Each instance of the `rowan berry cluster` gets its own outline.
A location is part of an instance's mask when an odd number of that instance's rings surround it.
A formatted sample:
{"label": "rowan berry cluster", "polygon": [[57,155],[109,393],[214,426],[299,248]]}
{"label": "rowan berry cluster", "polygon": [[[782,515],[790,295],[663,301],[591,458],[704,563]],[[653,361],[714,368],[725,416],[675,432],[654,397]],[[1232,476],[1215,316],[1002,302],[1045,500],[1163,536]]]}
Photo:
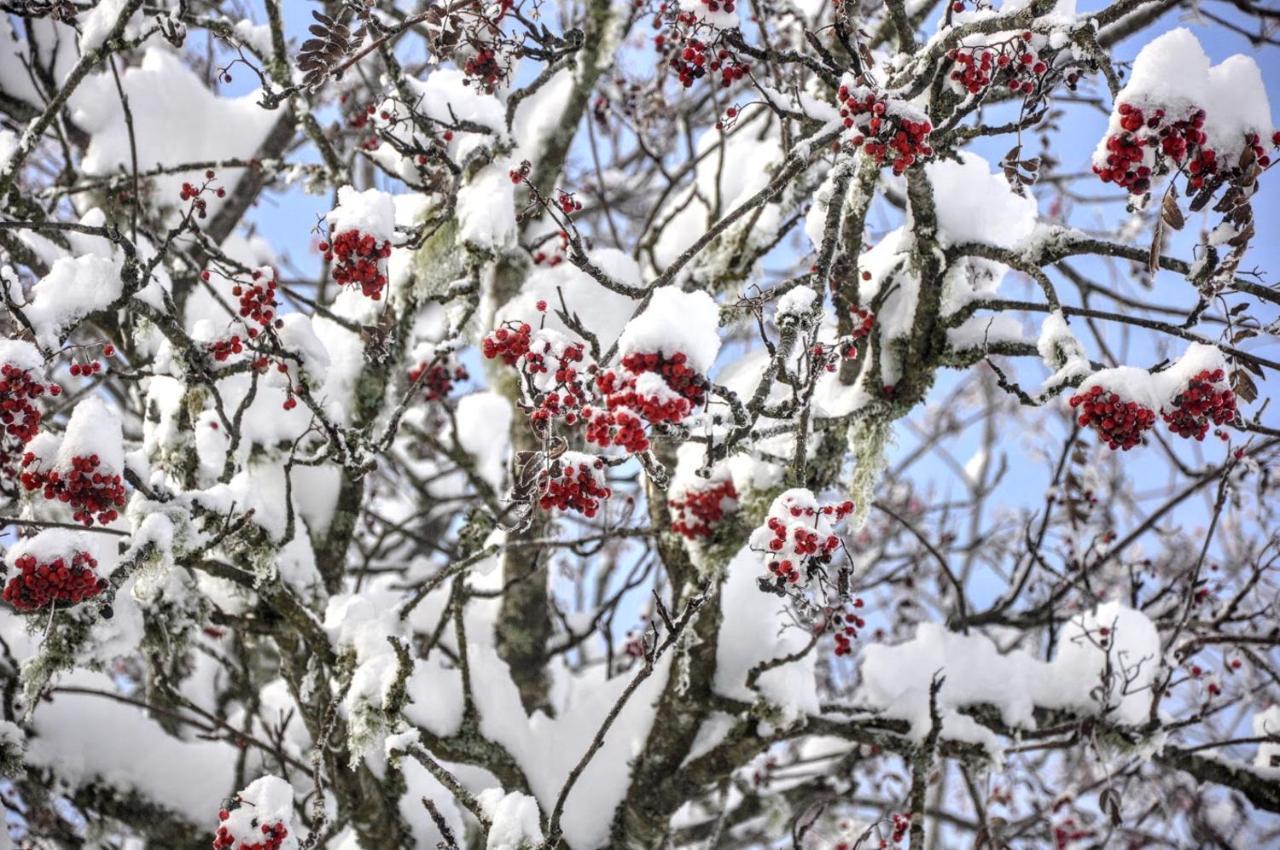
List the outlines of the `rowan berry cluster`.
{"label": "rowan berry cluster", "polygon": [[1225,380],[1225,375],[1222,369],[1202,371],[1192,378],[1187,387],[1174,398],[1169,409],[1162,411],[1163,419],[1173,432],[1181,437],[1203,440],[1212,421],[1213,425],[1224,425],[1235,421],[1238,413],[1235,395]]}
{"label": "rowan berry cluster", "polygon": [[848,500],[835,504],[820,505],[807,490],[790,490],[775,499],[764,525],[753,532],[750,542],[752,549],[767,554],[766,566],[777,588],[806,584],[810,577],[822,571],[832,560],[842,543],[834,528],[854,511],[854,503]]}
{"label": "rowan berry cluster", "polygon": [[244,346],[241,337],[237,335],[233,335],[227,339],[215,340],[207,344],[207,349],[217,362],[225,362],[233,355],[237,355],[243,352]]}
{"label": "rowan berry cluster", "polygon": [[[660,353],[634,352],[623,357],[618,368],[601,369],[587,357],[585,346],[552,329],[533,330],[527,322],[508,322],[485,337],[480,348],[487,359],[499,359],[520,371],[532,421],[541,428],[559,420],[568,426],[584,426],[586,441],[604,448],[615,446],[634,454],[646,451],[650,444],[646,426],[681,423],[706,396],[706,379],[689,366],[687,356],[680,351],[667,356]],[[539,302],[539,310],[545,312],[545,302]]]}
{"label": "rowan berry cluster", "polygon": [[1086,391],[1072,396],[1069,400],[1070,407],[1080,409],[1077,421],[1081,427],[1093,427],[1112,450],[1128,450],[1141,441],[1143,434],[1153,426],[1156,420],[1156,412],[1137,401],[1127,400],[1118,393],[1108,390],[1100,385],[1094,385]]}
{"label": "rowan berry cluster", "polygon": [[737,509],[739,497],[732,480],[726,479],[702,487],[688,488],[668,499],[668,507],[673,517],[672,530],[690,540],[709,539],[726,514]]}
{"label": "rowan berry cluster", "polygon": [[583,210],[582,203],[575,198],[572,194],[561,190],[558,194],[556,202],[561,212],[567,215]]}
{"label": "rowan berry cluster", "polygon": [[[277,286],[274,271],[268,268],[252,271],[251,282],[247,284],[236,282],[232,288],[232,294],[239,299],[239,315],[249,322],[255,323],[262,328],[281,327],[284,323],[278,316]],[[247,331],[250,338],[256,337],[259,332],[258,328],[249,325]]]}
{"label": "rowan berry cluster", "polygon": [[555,241],[547,250],[538,249],[533,253],[532,259],[535,265],[545,265],[550,268],[554,268],[565,260],[569,245],[569,237],[566,231],[560,230]]}
{"label": "rowan berry cluster", "polygon": [[389,240],[378,241],[373,235],[356,230],[347,230],[332,237],[331,242],[319,244],[325,261],[331,263],[334,280],[341,285],[358,285],[364,295],[374,300],[380,300],[387,281],[383,263],[391,254],[391,244]]}
{"label": "rowan berry cluster", "polygon": [[62,603],[74,605],[98,595],[107,588],[108,582],[94,571],[98,562],[86,552],[77,551],[69,558],[57,557],[47,562],[42,562],[30,553],[17,558],[14,563],[19,573],[11,578],[4,589],[3,598],[19,612],[29,612],[39,610]]}
{"label": "rowan berry cluster", "polygon": [[978,95],[997,81],[1000,86],[1013,93],[1032,94],[1041,85],[1051,66],[1032,45],[1033,33],[1024,30],[1020,35],[998,44],[953,48],[946,55],[955,65],[948,77],[957,90]]}
{"label": "rowan berry cluster", "polygon": [[45,499],[63,502],[73,509],[73,519],[87,526],[110,523],[118,517],[118,508],[123,508],[126,503],[124,486],[120,475],[101,468],[99,455],[78,455],[71,458],[66,469],[42,468],[33,452],[28,452],[23,456],[20,480],[26,491],[41,491]]}
{"label": "rowan berry cluster", "polygon": [[45,384],[33,378],[30,371],[14,364],[6,363],[0,366],[0,423],[3,427],[3,433],[0,437],[0,472],[7,481],[15,476],[20,451],[38,434],[43,415],[34,402],[47,394],[56,397],[61,393],[61,387],[54,383]]}
{"label": "rowan berry cluster", "polygon": [[852,654],[852,641],[858,637],[858,631],[866,626],[865,620],[855,612],[865,606],[862,599],[856,597],[837,607],[831,607],[824,609],[819,631],[832,631],[834,643],[834,654],[838,657]]}
{"label": "rowan berry cluster", "polygon": [[[219,824],[212,842],[213,850],[279,850],[288,834],[287,828],[280,822],[260,823],[255,819],[250,819],[249,830],[239,830],[229,824],[232,814],[228,809],[219,810]],[[243,831],[249,834],[236,834]]]}
{"label": "rowan berry cluster", "polygon": [[420,363],[409,371],[408,378],[414,384],[420,384],[424,392],[426,401],[431,402],[445,399],[452,392],[455,382],[467,380],[470,376],[465,367],[449,358],[444,358]]}
{"label": "rowan berry cluster", "polygon": [[199,218],[207,218],[207,201],[204,196],[206,192],[212,192],[216,197],[223,198],[227,194],[224,188],[212,188],[211,183],[215,175],[214,170],[206,170],[205,175],[206,181],[198,186],[189,182],[183,182],[180,189],[180,199],[184,202],[191,201],[192,209]]}
{"label": "rowan berry cluster", "polygon": [[542,509],[572,510],[591,518],[597,515],[602,501],[611,497],[611,489],[607,486],[604,473],[605,465],[603,459],[578,452],[566,452],[539,472],[537,484],[538,502]]}
{"label": "rowan berry cluster", "polygon": [[[1186,174],[1189,192],[1200,191],[1210,179],[1237,181],[1253,177],[1241,164],[1206,145],[1208,137],[1204,129],[1207,117],[1205,109],[1192,107],[1176,118],[1164,108],[1149,106],[1145,108],[1123,101],[1116,106],[1119,130],[1107,137],[1105,144],[1106,156],[1101,164],[1095,163],[1093,170],[1103,182],[1114,182],[1133,195],[1143,195],[1150,190],[1154,178],[1175,169]],[[1243,144],[1252,154],[1252,160],[1265,169],[1272,161],[1258,133],[1247,133]],[[1271,138],[1272,146],[1280,146],[1280,131]]]}
{"label": "rowan berry cluster", "polygon": [[465,61],[463,69],[465,75],[476,82],[488,93],[492,93],[507,74],[507,69],[500,59],[499,54],[493,48],[485,47],[477,51]]}
{"label": "rowan berry cluster", "polygon": [[[893,844],[901,843],[906,836],[910,829],[912,817],[911,813],[893,813],[891,816],[891,822],[892,830],[890,840]],[[888,846],[886,840],[880,842],[882,849]]]}
{"label": "rowan berry cluster", "polygon": [[861,148],[879,164],[889,162],[895,174],[901,174],[909,167],[932,156],[933,150],[929,143],[932,126],[930,121],[902,104],[892,104],[882,95],[862,86],[852,88],[844,84],[837,91],[844,125],[852,134],[847,143],[855,148]]}
{"label": "rowan berry cluster", "polygon": [[869,309],[855,307],[851,309],[851,317],[853,320],[853,328],[850,335],[855,339],[861,339],[869,336],[874,328],[875,322],[875,313]]}
{"label": "rowan berry cluster", "polygon": [[[681,12],[675,16],[675,24],[669,33],[663,32],[655,36],[654,43],[656,52],[665,56],[665,63],[676,75],[682,87],[689,88],[709,73],[718,76],[720,88],[726,88],[746,77],[751,68],[750,63],[744,62],[724,47],[716,47],[694,33],[701,32],[714,36],[714,29],[701,21],[693,13]],[[703,0],[709,7],[713,3],[728,13],[733,11],[734,3],[716,0]],[[653,21],[655,29],[662,26],[662,14],[668,6],[663,3]]]}
{"label": "rowan berry cluster", "polygon": [[501,358],[504,364],[514,367],[530,349],[532,329],[528,323],[509,322],[504,326],[496,329],[482,340],[482,353],[486,359]]}

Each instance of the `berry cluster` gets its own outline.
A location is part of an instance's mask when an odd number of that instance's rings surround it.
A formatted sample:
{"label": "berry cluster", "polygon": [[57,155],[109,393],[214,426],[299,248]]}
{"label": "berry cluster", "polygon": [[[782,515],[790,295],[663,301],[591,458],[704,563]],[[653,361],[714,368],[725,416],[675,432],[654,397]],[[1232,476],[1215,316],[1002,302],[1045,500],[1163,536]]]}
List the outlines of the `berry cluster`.
{"label": "berry cluster", "polygon": [[1014,93],[1031,94],[1040,86],[1050,66],[1031,45],[1033,34],[1028,30],[1018,36],[999,44],[954,48],[946,55],[955,65],[948,77],[958,90],[972,94],[979,94],[998,79],[1001,86]]}
{"label": "berry cluster", "polygon": [[207,217],[207,201],[203,196],[207,191],[211,191],[219,198],[225,197],[226,193],[224,188],[212,189],[210,183],[216,174],[213,170],[206,170],[205,174],[206,182],[198,186],[189,182],[183,182],[180,191],[180,199],[184,202],[191,201],[193,210],[198,217],[203,219]]}
{"label": "berry cluster", "polygon": [[1163,419],[1173,432],[1181,437],[1203,440],[1211,422],[1215,425],[1223,425],[1234,421],[1238,415],[1235,395],[1225,380],[1223,369],[1202,371],[1192,378],[1187,387],[1173,399],[1171,409],[1162,411]]}
{"label": "berry cluster", "polygon": [[445,399],[452,392],[455,381],[465,381],[470,377],[464,365],[436,360],[422,362],[409,371],[408,378],[414,385],[420,382],[424,391],[426,401],[431,402]]}
{"label": "berry cluster", "polygon": [[766,565],[777,587],[803,584],[830,562],[842,543],[833,528],[853,512],[855,504],[848,500],[835,504],[819,505],[808,490],[790,490],[775,499],[764,525],[753,532],[750,542],[752,548],[767,554]]}
{"label": "berry cluster", "polygon": [[34,402],[46,394],[57,397],[61,392],[61,387],[54,383],[45,384],[33,378],[30,371],[14,364],[6,363],[0,366],[0,423],[3,427],[3,432],[0,436],[0,473],[7,480],[15,476],[20,451],[38,432],[42,419],[42,412]]}
{"label": "berry cluster", "polygon": [[43,564],[33,555],[27,554],[17,558],[14,565],[20,572],[11,578],[4,589],[3,598],[20,612],[31,612],[62,603],[74,605],[98,595],[107,588],[108,582],[94,571],[98,562],[86,552],[77,551],[70,558],[58,557]]}
{"label": "berry cluster", "polygon": [[464,62],[463,72],[471,80],[476,81],[488,93],[492,93],[501,81],[505,78],[507,71],[495,50],[484,46]]}
{"label": "berry cluster", "polygon": [[[279,328],[284,323],[278,317],[278,302],[276,296],[277,284],[274,273],[270,268],[253,270],[250,283],[246,285],[238,282],[233,285],[232,294],[239,299],[239,316],[263,328],[274,327]],[[249,326],[247,331],[250,338],[256,337],[259,332],[257,328]]]}
{"label": "berry cluster", "polygon": [[837,657],[852,654],[852,641],[857,638],[859,629],[865,628],[865,620],[854,611],[864,607],[863,599],[856,597],[842,606],[825,609],[821,624],[822,632],[830,629],[833,633],[834,645],[834,653]]}
{"label": "berry cluster", "polygon": [[118,517],[117,509],[125,506],[125,489],[120,475],[99,470],[101,463],[97,454],[71,457],[68,470],[50,469],[39,469],[35,454],[28,452],[23,456],[20,480],[26,491],[41,490],[45,499],[66,503],[74,510],[73,519],[87,526],[92,526],[95,522],[106,525]]}
{"label": "berry cluster", "polygon": [[1086,391],[1072,396],[1069,400],[1070,407],[1079,409],[1078,424],[1082,427],[1094,427],[1112,450],[1128,450],[1141,441],[1143,434],[1154,426],[1157,412],[1136,401],[1126,400],[1120,394],[1107,390],[1100,385],[1094,385]]}
{"label": "berry cluster", "polygon": [[[499,359],[520,371],[532,422],[541,429],[558,420],[571,427],[584,426],[586,441],[604,448],[618,446],[633,454],[646,451],[650,444],[645,427],[649,425],[682,423],[705,397],[706,380],[688,365],[688,357],[680,351],[669,355],[643,352],[624,355],[619,369],[601,369],[589,359],[583,345],[550,328],[534,331],[527,322],[508,322],[484,338],[481,348],[486,359]],[[545,313],[545,302],[539,302],[538,309]]]}
{"label": "berry cluster", "polygon": [[853,320],[853,327],[851,335],[854,339],[861,339],[869,336],[874,328],[875,322],[875,313],[869,309],[855,307],[851,309],[851,316]]}
{"label": "berry cluster", "polygon": [[611,490],[606,484],[604,469],[605,465],[603,459],[576,452],[567,452],[539,472],[537,485],[539,506],[545,510],[555,509],[576,511],[591,519],[599,512],[601,501],[611,497]]}
{"label": "berry cluster", "polygon": [[[910,829],[912,817],[911,813],[894,813],[891,817],[892,832],[890,841],[894,844],[901,843],[906,836]],[[887,846],[886,842],[882,839],[881,844],[882,849]]]}
{"label": "berry cluster", "polygon": [[207,349],[217,362],[226,362],[233,354],[237,355],[243,352],[244,348],[242,338],[236,334],[224,340],[215,340],[207,344]]}
{"label": "berry cluster", "polygon": [[[1207,146],[1205,109],[1191,107],[1179,118],[1172,117],[1166,109],[1153,106],[1144,109],[1135,104],[1124,102],[1117,104],[1115,122],[1120,128],[1105,140],[1105,157],[1101,163],[1095,163],[1093,171],[1105,182],[1114,182],[1133,195],[1142,195],[1150,190],[1153,178],[1175,169],[1186,173],[1188,189],[1193,192],[1201,190],[1210,179],[1240,180],[1247,177],[1245,169],[1230,156],[1220,156],[1218,151]],[[1263,140],[1256,132],[1244,135],[1244,146],[1253,154],[1252,158],[1262,169],[1270,165],[1272,159],[1263,146]],[[1280,146],[1280,131],[1271,138],[1272,146]]]}
{"label": "berry cluster", "polygon": [[334,236],[330,242],[319,245],[325,261],[331,263],[334,280],[343,285],[359,285],[363,294],[374,300],[380,299],[387,281],[382,262],[391,255],[391,244],[389,240],[379,242],[373,235],[356,230],[348,230]]}
{"label": "berry cluster", "polygon": [[549,268],[553,268],[563,262],[567,253],[569,245],[569,237],[566,231],[560,230],[556,240],[548,250],[536,250],[531,257],[535,265],[545,265]]}
{"label": "berry cluster", "polygon": [[686,490],[669,498],[668,505],[673,517],[672,530],[690,540],[711,538],[715,528],[728,512],[736,510],[738,506],[738,494],[731,479],[727,479],[699,488]]}
{"label": "berry cluster", "polygon": [[903,105],[891,105],[884,97],[865,87],[851,88],[843,84],[838,92],[844,126],[853,132],[848,144],[856,148],[860,147],[879,164],[889,161],[894,174],[901,174],[912,165],[933,155],[929,140],[933,125],[927,118],[913,113]]}
{"label": "berry cluster", "polygon": [[287,828],[279,821],[259,824],[256,819],[251,820],[250,826],[256,828],[258,834],[251,833],[245,836],[236,836],[236,830],[229,823],[233,812],[223,808],[219,813],[219,824],[212,842],[213,850],[279,850],[288,834]]}
{"label": "berry cluster", "polygon": [[569,215],[575,212],[581,211],[583,207],[582,203],[575,198],[573,194],[560,190],[556,201],[557,205],[564,214]]}
{"label": "berry cluster", "polygon": [[[706,40],[695,35],[698,30],[711,29],[691,12],[680,12],[675,17],[675,25],[670,34],[660,33],[654,37],[655,50],[660,54],[665,54],[665,64],[674,71],[682,87],[688,88],[709,73],[718,75],[720,88],[727,88],[737,81],[745,78],[751,69],[750,64],[742,61],[727,49],[714,47]],[[727,13],[735,9],[733,0],[702,0],[712,12],[721,9]],[[661,14],[668,8],[664,2],[659,9],[659,15],[654,18],[654,28],[662,26]]]}

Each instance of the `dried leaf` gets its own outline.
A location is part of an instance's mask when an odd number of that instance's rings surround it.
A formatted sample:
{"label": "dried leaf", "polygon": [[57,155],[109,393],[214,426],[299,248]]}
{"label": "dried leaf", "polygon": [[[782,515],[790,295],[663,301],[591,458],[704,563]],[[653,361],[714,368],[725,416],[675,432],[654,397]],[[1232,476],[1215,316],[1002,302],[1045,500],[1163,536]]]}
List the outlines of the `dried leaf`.
{"label": "dried leaf", "polygon": [[1162,203],[1161,216],[1165,224],[1175,230],[1182,230],[1186,223],[1185,218],[1177,203],[1177,191],[1171,184],[1170,190],[1164,195]]}

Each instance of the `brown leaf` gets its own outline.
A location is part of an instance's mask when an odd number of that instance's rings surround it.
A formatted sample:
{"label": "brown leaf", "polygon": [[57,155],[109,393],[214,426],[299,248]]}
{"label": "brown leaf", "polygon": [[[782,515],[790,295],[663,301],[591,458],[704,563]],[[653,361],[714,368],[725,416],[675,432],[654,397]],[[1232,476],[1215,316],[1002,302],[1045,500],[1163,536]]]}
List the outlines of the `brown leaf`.
{"label": "brown leaf", "polygon": [[1163,228],[1163,222],[1162,218],[1157,218],[1155,224],[1152,241],[1149,252],[1147,267],[1148,272],[1153,274],[1158,270],[1164,233]]}
{"label": "brown leaf", "polygon": [[1175,230],[1181,230],[1186,224],[1185,218],[1177,204],[1177,191],[1171,185],[1170,190],[1163,197],[1161,215],[1165,224]]}
{"label": "brown leaf", "polygon": [[1238,369],[1232,374],[1232,388],[1234,393],[1241,399],[1247,403],[1256,401],[1258,394],[1256,385],[1252,378],[1244,370]]}

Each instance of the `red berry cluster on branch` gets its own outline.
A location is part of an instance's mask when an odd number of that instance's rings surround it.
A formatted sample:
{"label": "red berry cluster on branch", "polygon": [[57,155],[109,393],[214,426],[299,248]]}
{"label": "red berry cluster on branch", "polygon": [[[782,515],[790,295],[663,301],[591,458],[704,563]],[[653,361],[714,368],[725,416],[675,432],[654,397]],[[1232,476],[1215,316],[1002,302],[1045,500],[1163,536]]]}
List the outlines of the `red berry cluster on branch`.
{"label": "red berry cluster on branch", "polygon": [[358,285],[364,295],[378,301],[387,282],[382,262],[390,256],[392,246],[389,240],[379,242],[373,235],[356,230],[348,230],[334,236],[329,243],[321,243],[319,247],[323,254],[324,260],[332,264],[332,273],[335,281],[343,285]]}
{"label": "red berry cluster on branch", "polygon": [[258,833],[245,836],[237,836],[227,824],[231,816],[231,811],[224,809],[219,811],[219,824],[212,842],[213,850],[279,850],[288,834],[287,828],[279,821],[259,824],[255,818],[251,823]]}
{"label": "red berry cluster on branch", "polygon": [[15,476],[20,452],[38,432],[44,414],[34,402],[46,394],[55,397],[61,393],[61,387],[54,383],[46,384],[34,379],[29,371],[14,364],[6,363],[0,366],[0,422],[3,426],[3,433],[0,437],[0,474],[7,480]]}
{"label": "red berry cluster on branch", "polygon": [[30,553],[17,558],[13,564],[19,572],[8,581],[2,597],[21,613],[39,610],[62,603],[74,605],[96,596],[108,587],[108,581],[94,572],[98,562],[86,552],[77,551],[70,558],[58,557],[43,563]]}
{"label": "red berry cluster on branch", "polygon": [[779,588],[804,583],[831,562],[842,541],[833,529],[854,511],[854,503],[848,500],[835,504],[819,505],[808,491],[795,490],[782,494],[772,505],[764,526],[752,533],[750,544],[753,550],[767,554],[766,567]]}
{"label": "red berry cluster on branch", "polygon": [[603,470],[605,465],[602,459],[575,452],[567,452],[538,473],[538,503],[543,510],[572,510],[591,518],[597,515],[602,501],[611,497],[611,490],[606,484]]}
{"label": "red berry cluster on branch", "polygon": [[446,358],[420,363],[409,371],[408,377],[411,382],[422,386],[426,401],[431,402],[445,399],[452,392],[455,381],[466,381],[470,376],[465,367],[460,364],[449,362],[452,358]]}
{"label": "red berry cluster on branch", "polygon": [[[232,288],[232,294],[239,299],[239,316],[264,328],[273,327],[280,328],[284,322],[278,318],[277,284],[273,270],[263,270],[259,269],[252,272],[250,284],[235,283]],[[247,331],[250,338],[256,337],[260,330],[250,325]]]}
{"label": "red berry cluster on branch", "polygon": [[[735,82],[746,77],[751,69],[750,63],[744,62],[724,47],[715,47],[706,40],[695,35],[694,31],[709,30],[713,36],[715,29],[698,20],[697,16],[691,13],[681,12],[675,16],[675,25],[669,34],[661,33],[654,37],[655,49],[660,53],[666,51],[666,65],[674,71],[682,87],[688,88],[709,73],[718,75],[720,88],[728,88]],[[733,2],[718,4],[728,12],[733,11]],[[655,27],[662,25],[658,16],[655,20]]]}
{"label": "red berry cluster on branch", "polygon": [[850,335],[855,339],[861,339],[869,336],[874,328],[875,322],[875,313],[869,309],[855,307],[851,309],[851,317],[853,320],[853,328]]}
{"label": "red berry cluster on branch", "polygon": [[856,597],[841,606],[824,609],[819,631],[825,632],[829,630],[833,633],[834,647],[833,653],[838,657],[852,654],[852,641],[858,637],[858,631],[866,626],[865,620],[854,612],[865,607],[862,599]]}
{"label": "red berry cluster on branch", "polygon": [[123,508],[126,502],[124,486],[120,475],[99,469],[101,463],[98,455],[79,455],[71,458],[68,470],[38,468],[36,456],[29,451],[23,458],[20,480],[27,492],[41,490],[45,499],[66,503],[74,510],[73,519],[89,527],[95,523],[107,525],[118,517],[118,508]]}
{"label": "red berry cluster on branch", "polygon": [[1173,432],[1181,437],[1203,440],[1212,421],[1213,425],[1224,425],[1234,421],[1238,414],[1235,394],[1225,382],[1225,375],[1222,369],[1202,371],[1192,378],[1187,387],[1173,399],[1170,409],[1162,411],[1163,419]]}
{"label": "red berry cluster on branch", "polygon": [[1094,385],[1086,391],[1072,396],[1069,400],[1070,407],[1079,409],[1077,423],[1082,427],[1093,427],[1112,450],[1128,450],[1140,442],[1144,433],[1152,428],[1156,420],[1156,411],[1136,401],[1124,399],[1118,392],[1109,391],[1101,385]]}
{"label": "red berry cluster on branch", "polygon": [[237,335],[233,335],[227,339],[215,340],[207,344],[206,348],[216,361],[225,362],[233,355],[237,355],[243,352],[244,348],[242,339]]}
{"label": "red berry cluster on branch", "polygon": [[211,191],[216,197],[223,198],[227,194],[224,188],[212,188],[211,183],[215,175],[214,170],[206,170],[205,175],[206,181],[198,186],[189,182],[183,182],[180,188],[180,199],[184,202],[190,201],[192,205],[192,210],[198,217],[203,219],[207,217],[207,201],[204,194]]}
{"label": "red berry cluster on branch", "polygon": [[933,150],[929,143],[932,124],[927,118],[910,114],[905,106],[892,106],[885,97],[865,87],[853,88],[842,85],[838,92],[844,126],[853,133],[848,143],[855,148],[860,147],[878,163],[889,162],[895,174],[901,174],[909,167],[932,156]]}
{"label": "red berry cluster on branch", "polygon": [[673,517],[672,530],[690,540],[707,539],[713,535],[716,527],[723,519],[726,513],[738,509],[738,495],[732,480],[726,479],[704,487],[690,488],[668,499],[668,507]]}
{"label": "red berry cluster on branch", "polygon": [[1031,45],[1033,34],[1028,30],[1006,41],[998,44],[954,48],[946,55],[955,65],[948,78],[961,90],[971,94],[979,94],[998,80],[1000,86],[1012,92],[1032,95],[1042,83],[1051,66]]}
{"label": "red berry cluster on branch", "polygon": [[482,353],[486,359],[501,358],[504,364],[514,367],[530,349],[532,329],[528,323],[509,323],[505,326],[497,328],[482,340]]}

